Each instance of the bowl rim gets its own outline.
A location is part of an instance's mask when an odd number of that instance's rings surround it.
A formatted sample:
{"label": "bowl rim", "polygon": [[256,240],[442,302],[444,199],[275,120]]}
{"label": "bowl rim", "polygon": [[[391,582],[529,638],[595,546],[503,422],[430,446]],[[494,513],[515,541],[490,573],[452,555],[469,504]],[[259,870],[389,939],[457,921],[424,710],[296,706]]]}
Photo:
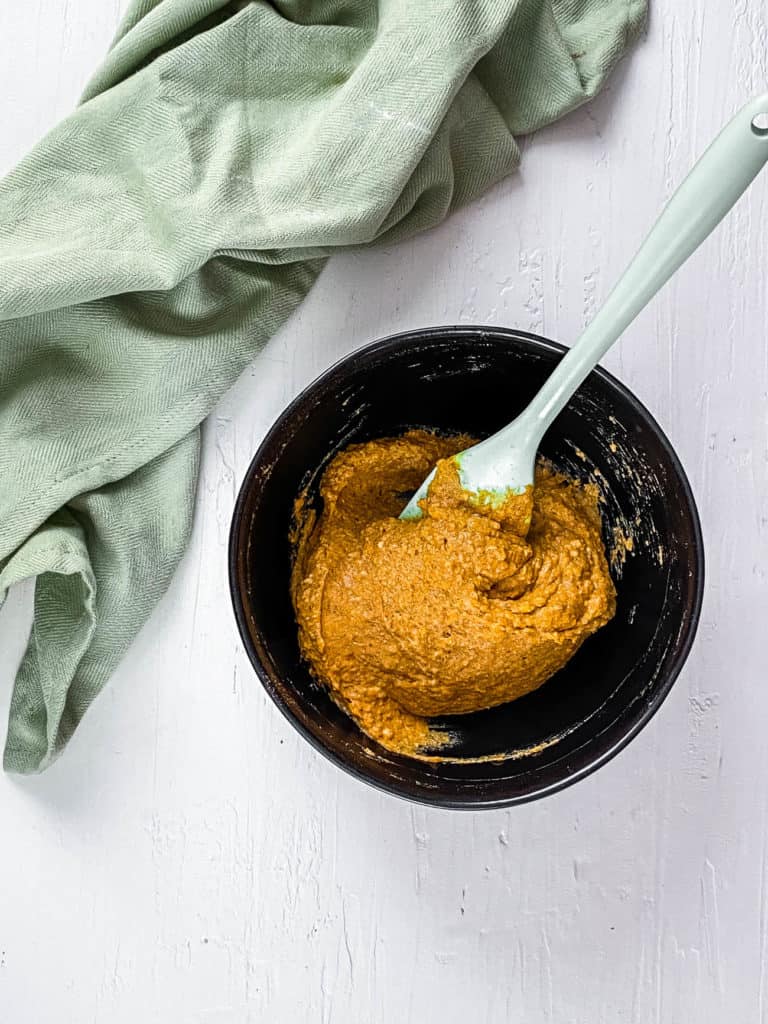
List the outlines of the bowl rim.
{"label": "bowl rim", "polygon": [[240,637],[254,671],[274,703],[290,723],[311,746],[343,771],[377,790],[413,803],[453,810],[480,810],[516,806],[554,794],[590,775],[621,752],[651,720],[667,698],[689,655],[697,633],[702,608],[705,580],[705,554],[700,517],[691,485],[678,455],[655,418],[638,398],[616,377],[599,365],[591,372],[612,388],[652,430],[669,460],[680,484],[691,521],[693,562],[696,567],[690,613],[681,643],[672,662],[652,694],[633,712],[616,739],[605,743],[612,725],[570,752],[568,761],[585,747],[603,739],[603,745],[577,767],[557,779],[532,786],[529,790],[504,797],[458,799],[435,790],[408,790],[401,780],[388,783],[369,774],[326,745],[300,720],[275,686],[257,651],[248,626],[248,614],[238,585],[238,563],[245,508],[263,457],[296,409],[301,407],[313,393],[352,361],[371,358],[419,341],[441,341],[459,337],[478,340],[524,341],[545,352],[562,357],[569,349],[560,343],[531,332],[498,326],[476,325],[441,325],[398,332],[362,345],[338,359],[303,388],[275,419],[260,443],[243,477],[233,512],[228,545],[228,579],[231,599]]}

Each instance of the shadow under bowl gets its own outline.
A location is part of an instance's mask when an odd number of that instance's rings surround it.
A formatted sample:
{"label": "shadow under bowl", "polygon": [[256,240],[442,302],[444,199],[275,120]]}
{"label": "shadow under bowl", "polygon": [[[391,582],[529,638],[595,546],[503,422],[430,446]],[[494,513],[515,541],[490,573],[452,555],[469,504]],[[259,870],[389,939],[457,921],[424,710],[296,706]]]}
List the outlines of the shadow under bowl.
{"label": "shadow under bowl", "polygon": [[405,798],[443,807],[475,809],[510,805],[550,794],[595,770],[633,738],[660,706],[685,662],[697,628],[703,592],[704,558],[699,518],[688,481],[672,447],[650,414],[626,388],[601,368],[592,373],[547,434],[540,450],[559,470],[596,483],[601,492],[604,534],[617,591],[616,618],[586,641],[569,663],[538,690],[516,701],[484,711],[433,721],[455,735],[455,743],[434,763],[389,752],[365,735],[314,679],[301,656],[289,587],[293,551],[289,539],[294,501],[304,489],[316,504],[319,479],[332,456],[349,443],[396,435],[415,427],[485,437],[516,417],[539,388],[566,350],[554,342],[515,330],[461,326],[411,331],[372,344],[339,361],[293,401],[271,428],[249,467],[237,503],[230,537],[230,585],[237,622],[250,660],[271,697],[297,730],[336,765],[376,787]]}

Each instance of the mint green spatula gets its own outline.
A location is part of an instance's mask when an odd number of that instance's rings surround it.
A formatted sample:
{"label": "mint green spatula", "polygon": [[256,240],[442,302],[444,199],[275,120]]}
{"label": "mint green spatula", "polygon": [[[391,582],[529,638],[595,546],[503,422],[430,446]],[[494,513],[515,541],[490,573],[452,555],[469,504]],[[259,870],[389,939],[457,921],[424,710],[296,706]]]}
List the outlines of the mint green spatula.
{"label": "mint green spatula", "polygon": [[[533,484],[536,454],[543,435],[597,363],[640,312],[730,210],[768,160],[768,92],[747,104],[724,128],[681,185],[605,303],[573,347],[567,353],[526,409],[511,423],[481,443],[454,456],[463,489],[475,497],[478,504],[498,508],[510,495],[523,493]],[[425,497],[434,474],[434,469],[403,510],[400,519],[416,519],[422,515],[418,502]]]}

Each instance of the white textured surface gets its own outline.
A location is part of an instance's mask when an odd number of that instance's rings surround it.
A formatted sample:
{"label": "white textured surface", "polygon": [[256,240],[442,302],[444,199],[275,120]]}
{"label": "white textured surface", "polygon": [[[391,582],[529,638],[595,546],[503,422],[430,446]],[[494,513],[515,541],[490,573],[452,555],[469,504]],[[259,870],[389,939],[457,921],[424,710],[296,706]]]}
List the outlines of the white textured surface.
{"label": "white textured surface", "polygon": [[[739,103],[768,86],[768,32],[764,4],[750,0],[657,3],[648,36],[596,103],[526,143],[522,173],[435,233],[395,249],[335,259],[300,312],[223,403],[209,424],[194,541],[171,590],[61,761],[39,779],[0,778],[0,1019],[3,1024],[180,1024],[453,1022],[559,1024],[768,1023],[768,703],[765,609],[768,560],[768,176],[763,179],[606,361],[661,419],[690,473],[704,521],[709,564],[705,609],[694,654],[660,714],[623,754],[586,781],[544,802],[509,811],[462,814],[412,807],[346,778],[307,747],[264,697],[240,648],[229,608],[224,547],[236,487],[264,430],[297,390],[343,353],[390,331],[441,322],[500,323],[572,341],[697,153]],[[107,45],[125,0],[4,2],[0,9],[0,170],[7,170],[71,104]],[[30,588],[12,595],[0,619],[0,713],[4,718],[30,612]]]}

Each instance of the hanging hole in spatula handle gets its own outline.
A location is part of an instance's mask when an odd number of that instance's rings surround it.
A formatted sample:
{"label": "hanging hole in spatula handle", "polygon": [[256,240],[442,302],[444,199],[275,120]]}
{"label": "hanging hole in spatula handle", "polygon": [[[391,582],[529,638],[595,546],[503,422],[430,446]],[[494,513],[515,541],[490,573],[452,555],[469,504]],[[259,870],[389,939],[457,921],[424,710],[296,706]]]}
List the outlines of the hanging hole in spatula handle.
{"label": "hanging hole in spatula handle", "polygon": [[768,138],[768,107],[765,112],[755,115],[751,123],[751,127],[754,134],[760,137],[764,137]]}

